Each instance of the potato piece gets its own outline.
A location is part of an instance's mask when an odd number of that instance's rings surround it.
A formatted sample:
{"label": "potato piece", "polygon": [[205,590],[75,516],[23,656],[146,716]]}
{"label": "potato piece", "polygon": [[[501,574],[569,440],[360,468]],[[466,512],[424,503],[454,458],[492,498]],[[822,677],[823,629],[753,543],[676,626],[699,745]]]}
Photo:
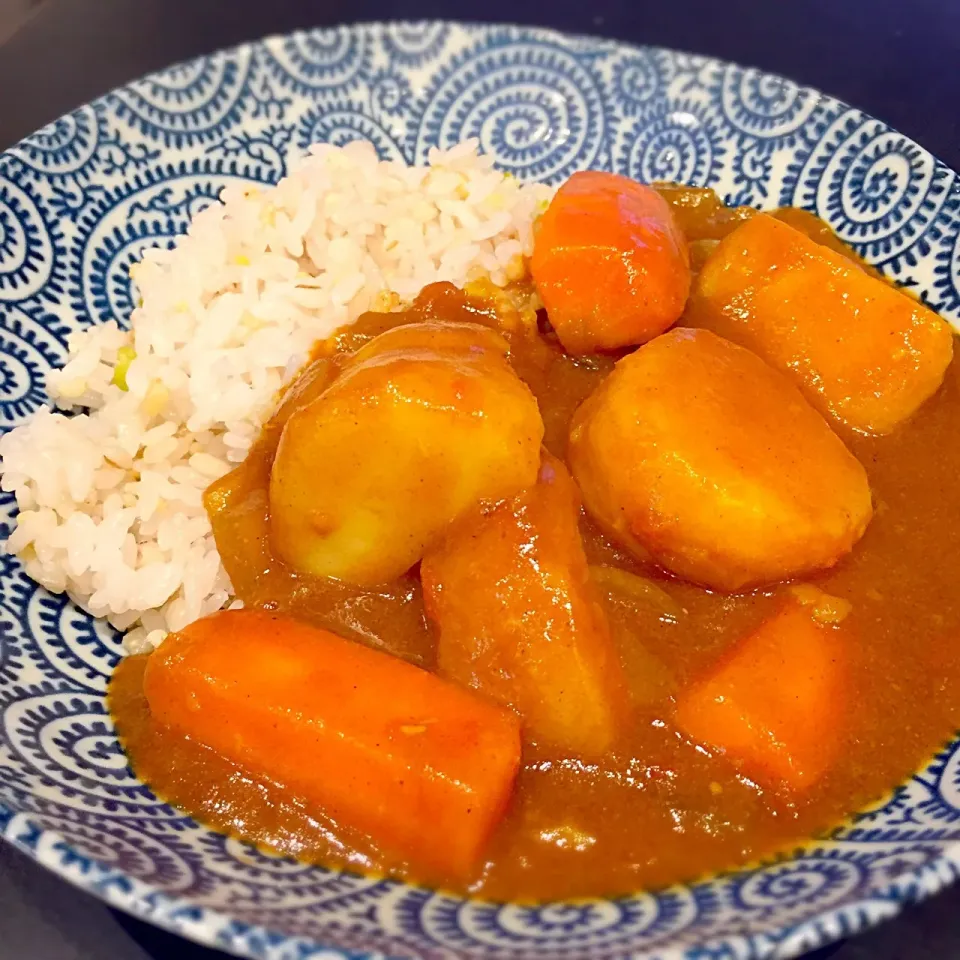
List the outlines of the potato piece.
{"label": "potato piece", "polygon": [[321,396],[292,415],[285,425],[272,470],[270,486],[271,537],[278,555],[296,569],[368,586],[395,578],[419,561],[425,548],[462,512],[482,500],[507,498],[536,480],[543,428],[535,399],[505,360],[506,343],[498,334],[480,325],[426,323],[396,327],[363,346]]}
{"label": "potato piece", "polygon": [[816,242],[788,224],[767,215],[757,215],[725,238],[704,264],[696,283],[689,316],[691,324],[705,327],[749,348],[795,381],[816,408],[853,428],[871,434],[888,434],[938,389],[952,355],[953,339],[950,327],[928,308],[883,281],[871,277],[844,256]]}
{"label": "potato piece", "polygon": [[591,582],[578,528],[579,494],[563,464],[547,456],[537,484],[491,510],[466,517],[452,529],[441,545],[427,554],[420,567],[427,613],[439,632],[438,663],[440,674],[476,689],[495,701],[513,706],[524,719],[526,735],[544,746],[581,755],[599,756],[609,750],[626,712],[625,681],[606,618]]}
{"label": "potato piece", "polygon": [[654,189],[623,176],[601,171],[577,171],[561,186],[539,222],[529,269],[555,332],[569,354],[587,354],[645,342],[678,321],[686,303],[691,283],[690,258],[686,240],[669,205]]}
{"label": "potato piece", "polygon": [[706,331],[679,328],[661,336],[620,361],[611,375],[578,410],[571,427],[570,462],[588,510],[600,525],[640,557],[647,552],[673,573],[708,586],[729,590],[780,580],[834,564],[861,537],[873,510],[865,471],[826,423],[788,380],[747,350]]}

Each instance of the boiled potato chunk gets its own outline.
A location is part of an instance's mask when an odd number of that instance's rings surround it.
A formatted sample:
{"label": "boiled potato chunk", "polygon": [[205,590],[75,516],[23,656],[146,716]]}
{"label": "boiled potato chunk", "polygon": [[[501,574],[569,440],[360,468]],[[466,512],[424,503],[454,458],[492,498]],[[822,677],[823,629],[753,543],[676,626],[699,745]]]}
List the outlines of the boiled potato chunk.
{"label": "boiled potato chunk", "polygon": [[271,537],[279,556],[298,571],[337,578],[364,586],[391,580],[410,568],[453,519],[482,500],[508,497],[535,481],[543,428],[535,398],[507,364],[505,340],[482,325],[431,323],[401,326],[380,335],[358,351],[322,395],[292,415],[285,425],[269,482]]}
{"label": "boiled potato chunk", "polygon": [[792,379],[821,412],[856,430],[871,434],[886,434],[911,415],[938,389],[952,355],[953,337],[949,326],[923,304],[858,268],[850,259],[817,243],[790,225],[767,215],[758,215],[727,235],[704,264],[695,287],[690,314],[693,326],[703,326],[749,348]]}
{"label": "boiled potato chunk", "polygon": [[599,756],[608,751],[623,723],[627,700],[621,664],[591,580],[578,528],[579,493],[562,463],[547,457],[538,484],[489,510],[474,512],[455,525],[439,546],[425,556],[421,568],[426,609],[439,634],[438,665],[441,675],[476,689],[491,699],[514,708],[522,717],[527,735],[542,747],[576,755]]}
{"label": "boiled potato chunk", "polygon": [[640,557],[650,556],[678,576],[715,588],[733,590],[786,579],[808,571],[829,567],[851,550],[864,531],[873,511],[865,470],[794,386],[752,353],[708,331],[679,328],[665,334],[618,362],[613,372],[577,411],[571,428],[570,465],[583,493],[585,506],[600,525]]}

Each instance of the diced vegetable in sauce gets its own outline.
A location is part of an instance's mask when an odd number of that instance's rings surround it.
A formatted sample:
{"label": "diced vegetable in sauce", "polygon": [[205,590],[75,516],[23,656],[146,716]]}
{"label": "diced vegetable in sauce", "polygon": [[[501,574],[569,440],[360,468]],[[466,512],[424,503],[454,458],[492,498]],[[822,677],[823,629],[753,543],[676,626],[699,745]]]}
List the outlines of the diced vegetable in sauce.
{"label": "diced vegetable in sauce", "polygon": [[284,427],[270,479],[271,536],[278,552],[294,569],[366,585],[388,581],[407,571],[454,518],[483,499],[509,496],[535,481],[543,429],[535,399],[505,361],[506,343],[494,332],[482,326],[427,323],[395,328],[362,347],[319,398],[294,412]]}
{"label": "diced vegetable in sauce", "polygon": [[703,265],[693,294],[692,321],[746,346],[793,379],[815,406],[841,423],[870,434],[884,434],[894,430],[937,390],[952,356],[953,338],[949,326],[928,308],[888,284],[861,271],[847,258],[812,240],[784,222],[761,213],[726,237]]}
{"label": "diced vegetable in sauce", "polygon": [[683,615],[680,605],[661,587],[648,578],[639,576],[615,566],[597,565],[590,568],[591,578],[612,597],[618,596],[631,599],[656,611],[659,617],[665,620],[676,621]]}
{"label": "diced vegetable in sauce", "polygon": [[579,494],[564,465],[548,456],[535,486],[454,526],[442,544],[426,556],[421,566],[426,611],[438,630],[438,667],[440,674],[475,689],[494,700],[513,706],[523,719],[526,736],[541,745],[581,756],[599,756],[611,748],[619,728],[628,722],[625,685],[605,615],[590,579],[578,528]]}
{"label": "diced vegetable in sauce", "polygon": [[741,223],[755,216],[757,211],[750,207],[726,207],[714,190],[686,185],[660,182],[652,184],[653,189],[667,201],[678,225],[689,242],[717,242]]}
{"label": "diced vegetable in sauce", "polygon": [[457,878],[469,872],[509,800],[520,757],[519,723],[514,715],[471,692],[402,661],[288,618],[244,610],[220,613],[198,621],[167,640],[148,662],[143,685],[152,713],[161,721],[237,762],[253,775],[272,779],[322,807],[335,820],[371,834],[382,847],[405,854],[426,876]]}
{"label": "diced vegetable in sauce", "polygon": [[552,325],[565,349],[574,354],[592,353],[645,342],[675,323],[682,313],[690,288],[689,255],[685,239],[667,203],[651,188],[614,174],[595,172],[576,173],[562,185],[540,221],[531,264],[531,273]]}
{"label": "diced vegetable in sauce", "polygon": [[609,533],[644,556],[647,552],[677,575],[709,586],[731,590],[780,580],[832,565],[849,551],[862,534],[873,511],[865,471],[792,384],[750,352],[708,332],[679,328],[654,340],[623,360],[576,414],[571,432],[570,463],[589,512]]}
{"label": "diced vegetable in sauce", "polygon": [[822,624],[813,616],[813,608],[793,600],[752,634],[735,645],[713,672],[680,695],[676,716],[679,726],[691,737],[717,749],[750,776],[775,786],[782,782],[795,791],[806,790],[830,769],[839,752],[847,697],[844,681],[847,667],[849,639],[842,628]]}

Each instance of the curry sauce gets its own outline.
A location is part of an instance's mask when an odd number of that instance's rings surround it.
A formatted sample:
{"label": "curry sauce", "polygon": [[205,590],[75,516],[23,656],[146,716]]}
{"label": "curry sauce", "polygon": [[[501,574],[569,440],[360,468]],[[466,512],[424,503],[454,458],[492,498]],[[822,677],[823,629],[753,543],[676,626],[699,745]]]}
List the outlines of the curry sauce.
{"label": "curry sauce", "polygon": [[[762,786],[681,734],[674,723],[675,695],[713,665],[727,648],[773,613],[787,586],[728,596],[673,579],[653,564],[629,557],[583,516],[580,529],[628,679],[635,718],[606,757],[588,762],[528,743],[511,805],[474,875],[466,882],[416,875],[407,864],[388,859],[368,837],[346,830],[279,785],[259,780],[200,744],[167,730],[152,719],[141,687],[146,657],[132,657],[119,664],[110,686],[110,708],[136,773],[160,796],[214,828],[305,860],[367,872],[388,872],[495,899],[525,900],[615,894],[670,884],[753,861],[827,831],[846,815],[881,798],[951,737],[960,720],[960,702],[950,693],[960,676],[960,604],[953,578],[960,565],[960,499],[954,494],[960,469],[960,368],[954,361],[941,388],[913,419],[887,437],[867,437],[848,430],[842,438],[867,471],[876,514],[856,549],[832,570],[805,581],[851,605],[844,626],[853,642],[835,730],[840,760],[802,796]],[[544,424],[546,449],[563,460],[573,412],[610,371],[617,356],[570,357],[559,347],[545,317],[534,312],[524,291],[494,292],[479,285],[467,295],[447,285],[434,285],[404,313],[369,314],[324,345],[288,393],[246,462],[206,492],[222,560],[244,605],[283,612],[430,669],[435,666],[435,639],[427,622],[417,570],[372,590],[295,573],[276,557],[270,545],[267,486],[280,431],[292,411],[319,395],[348,354],[385,329],[418,320],[469,321],[495,327],[508,339],[510,364],[536,395]],[[676,189],[663,192],[677,210],[697,261],[698,245],[711,245],[752,213],[724,209],[708,192]],[[780,216],[837,249],[841,248],[822,223],[798,210]]]}

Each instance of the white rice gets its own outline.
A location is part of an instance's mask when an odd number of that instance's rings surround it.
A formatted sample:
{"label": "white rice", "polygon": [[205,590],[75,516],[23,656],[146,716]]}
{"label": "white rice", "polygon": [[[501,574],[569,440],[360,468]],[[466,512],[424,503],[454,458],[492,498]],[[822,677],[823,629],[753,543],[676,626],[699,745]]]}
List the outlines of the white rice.
{"label": "white rice", "polygon": [[[15,492],[20,517],[5,547],[24,561],[29,575],[53,592],[66,592],[80,606],[126,632],[125,645],[129,652],[146,651],[197,618],[235,602],[201,501],[204,488],[242,460],[275,406],[278,390],[294,375],[315,343],[393,294],[406,301],[431,282],[447,280],[459,285],[483,275],[502,287],[532,249],[532,223],[551,191],[541,184],[523,184],[495,170],[471,140],[445,152],[432,150],[427,167],[379,161],[371,144],[356,142],[342,148],[315,145],[293,173],[274,187],[229,186],[215,204],[198,215],[173,249],[148,249],[132,273],[142,299],[125,331],[112,321],[72,335],[68,362],[47,378],[51,400],[69,415],[44,408],[0,440],[2,490]],[[114,383],[115,365],[136,351],[125,374],[127,390]]]}

